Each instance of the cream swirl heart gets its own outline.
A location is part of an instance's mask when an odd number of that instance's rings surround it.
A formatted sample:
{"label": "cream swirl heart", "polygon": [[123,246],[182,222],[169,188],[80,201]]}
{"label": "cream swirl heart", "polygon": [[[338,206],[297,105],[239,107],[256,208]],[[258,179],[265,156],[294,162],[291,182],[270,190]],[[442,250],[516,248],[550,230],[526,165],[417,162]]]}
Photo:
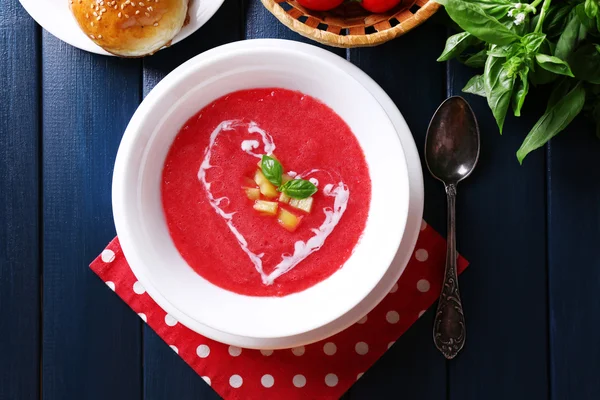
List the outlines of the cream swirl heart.
{"label": "cream swirl heart", "polygon": [[[207,170],[214,167],[210,162],[214,145],[219,135],[224,132],[233,131],[237,128],[245,128],[250,135],[260,135],[262,142],[263,152],[259,153],[254,152],[260,147],[259,141],[251,139],[243,140],[240,144],[240,149],[250,155],[260,159],[263,154],[272,155],[276,147],[272,137],[254,122],[245,122],[241,120],[228,120],[220,123],[211,134],[210,139],[197,175],[205,190],[210,204],[217,214],[222,217],[237,240],[241,248],[247,255],[261,277],[263,284],[271,285],[276,279],[294,268],[311,254],[319,250],[324,244],[327,238],[333,231],[342,217],[346,209],[350,194],[348,187],[344,182],[330,183],[325,184],[323,188],[323,195],[333,198],[333,207],[323,207],[325,218],[323,222],[318,228],[312,229],[313,235],[306,241],[295,241],[293,254],[281,254],[281,260],[269,274],[265,273],[262,261],[263,253],[257,254],[250,250],[246,239],[233,223],[234,212],[227,212],[221,207],[221,203],[226,201],[227,197],[220,197],[216,198],[211,190],[211,183],[207,181]],[[297,176],[300,177],[308,177],[317,170],[312,170]],[[328,176],[333,177],[326,170]]]}

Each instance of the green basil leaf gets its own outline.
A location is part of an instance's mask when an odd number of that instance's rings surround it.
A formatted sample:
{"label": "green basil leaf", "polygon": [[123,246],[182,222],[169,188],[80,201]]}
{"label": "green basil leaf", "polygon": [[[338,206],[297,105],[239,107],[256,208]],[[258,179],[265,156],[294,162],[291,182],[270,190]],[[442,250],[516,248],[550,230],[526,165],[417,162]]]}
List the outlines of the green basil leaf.
{"label": "green basil leaf", "polygon": [[483,67],[488,56],[487,55],[487,51],[484,49],[468,57],[464,62],[464,64],[472,68],[479,68]]}
{"label": "green basil leaf", "polygon": [[291,198],[300,199],[308,198],[317,192],[317,188],[314,184],[309,181],[302,179],[294,179],[287,182],[279,188],[279,191],[284,193]]}
{"label": "green basil leaf", "polygon": [[528,93],[529,88],[529,84],[528,75],[529,70],[526,66],[518,75],[519,78],[516,83],[514,92],[513,101],[513,107],[514,115],[518,117],[521,115],[521,110],[524,103],[525,98]]}
{"label": "green basil leaf", "polygon": [[572,67],[573,72],[576,77],[581,80],[597,84],[600,84],[600,53],[597,49],[596,45],[589,43],[580,47],[573,53],[569,59],[569,63]]}
{"label": "green basil leaf", "polygon": [[[500,19],[508,14],[508,12],[514,5],[511,1],[507,0],[468,0],[469,3],[475,4],[483,9],[487,14],[492,16],[497,19]],[[438,3],[447,6],[449,0],[434,0]]]}
{"label": "green basil leaf", "polygon": [[587,13],[586,8],[586,6],[583,2],[575,7],[575,10],[579,19],[580,23],[586,27],[588,29],[592,29],[594,28],[596,24],[596,19],[594,15],[594,17],[590,17]]}
{"label": "green basil leaf", "polygon": [[596,17],[596,27],[598,32],[600,32],[600,12]]}
{"label": "green basil leaf", "polygon": [[573,87],[575,81],[571,79],[564,78],[559,81],[559,83],[554,86],[549,98],[546,110],[546,112],[560,101],[564,97],[565,97]]}
{"label": "green basil leaf", "polygon": [[446,61],[456,57],[459,55],[476,41],[477,39],[473,37],[470,33],[466,32],[462,32],[449,37],[447,40],[444,51],[437,60],[438,62],[442,61]]}
{"label": "green basil leaf", "polygon": [[499,20],[507,15],[510,9],[514,7],[514,5],[511,1],[505,0],[471,0],[468,2],[475,4],[479,6],[489,15]]}
{"label": "green basil leaf", "polygon": [[580,24],[578,38],[578,44],[585,40],[591,28],[586,27],[584,24]]}
{"label": "green basil leaf", "polygon": [[479,96],[486,97],[486,95],[483,75],[475,75],[470,79],[462,90],[463,92],[468,93],[474,94]]}
{"label": "green basil leaf", "polygon": [[507,72],[509,76],[516,76],[526,63],[526,59],[519,55],[515,55],[507,60],[504,64],[503,67]]}
{"label": "green basil leaf", "polygon": [[572,5],[568,4],[561,3],[557,4],[552,4],[546,15],[544,22],[544,27],[543,31],[547,34],[548,37],[555,37],[560,35],[565,28],[568,21],[568,16],[572,9]]}
{"label": "green basil leaf", "polygon": [[517,54],[522,47],[521,43],[512,43],[512,44],[501,46],[494,46],[486,53],[490,56],[497,57],[510,58]]}
{"label": "green basil leaf", "polygon": [[522,45],[524,46],[527,53],[530,54],[536,53],[546,38],[545,34],[537,32],[533,32],[525,35],[521,40]]}
{"label": "green basil leaf", "polygon": [[261,169],[266,178],[275,186],[281,186],[282,180],[283,168],[279,161],[272,157],[263,154],[261,162]]}
{"label": "green basil leaf", "polygon": [[[536,86],[549,83],[555,81],[559,76],[555,74],[542,68],[532,68],[529,73],[529,78],[531,83]],[[546,39],[541,45],[538,51],[545,54],[552,54],[552,44]]]}
{"label": "green basil leaf", "polygon": [[517,158],[521,164],[526,156],[532,151],[543,146],[553,137],[566,128],[569,124],[582,110],[585,102],[585,91],[581,85],[577,84],[567,95],[562,98],[543,115],[528,134],[517,153]]}
{"label": "green basil leaf", "polygon": [[598,5],[596,1],[597,0],[586,0],[584,4],[584,7],[585,13],[589,18],[590,19],[595,19],[598,13]]}
{"label": "green basil leaf", "polygon": [[446,10],[449,15],[460,27],[474,36],[486,42],[499,45],[506,45],[518,40],[519,37],[495,18],[487,14],[479,5],[461,0],[447,0]]}
{"label": "green basil leaf", "polygon": [[554,55],[560,59],[567,60],[569,56],[573,51],[578,43],[579,39],[580,27],[581,27],[579,18],[575,10],[570,13],[568,22],[563,32],[559,38],[555,51]]}
{"label": "green basil leaf", "polygon": [[574,76],[568,64],[564,61],[555,56],[551,56],[543,54],[537,54],[535,57],[538,65],[544,69],[548,71],[552,72],[556,74],[569,76],[574,78]]}
{"label": "green basil leaf", "polygon": [[500,133],[502,133],[505,118],[509,107],[515,80],[515,75],[509,76],[508,69],[504,67],[505,58],[489,57],[486,63],[484,71],[484,87],[489,106],[493,113],[498,125]]}

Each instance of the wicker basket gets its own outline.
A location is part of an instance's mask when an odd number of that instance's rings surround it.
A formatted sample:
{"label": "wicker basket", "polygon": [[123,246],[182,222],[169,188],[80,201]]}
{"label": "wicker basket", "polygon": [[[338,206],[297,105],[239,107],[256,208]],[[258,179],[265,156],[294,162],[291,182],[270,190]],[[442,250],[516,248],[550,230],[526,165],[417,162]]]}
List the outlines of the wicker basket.
{"label": "wicker basket", "polygon": [[264,6],[280,21],[294,31],[304,36],[326,45],[345,48],[376,46],[402,35],[421,24],[436,12],[440,5],[432,0],[403,0],[398,6],[384,14],[373,14],[364,10],[355,2],[350,2],[330,11],[325,12],[313,11],[306,9],[294,0],[261,0]]}

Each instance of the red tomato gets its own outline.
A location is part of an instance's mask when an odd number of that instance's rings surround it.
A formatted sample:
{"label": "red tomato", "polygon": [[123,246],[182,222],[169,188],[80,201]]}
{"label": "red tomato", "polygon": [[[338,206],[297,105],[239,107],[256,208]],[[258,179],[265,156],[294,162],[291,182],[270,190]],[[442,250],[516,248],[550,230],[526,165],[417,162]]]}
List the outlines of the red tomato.
{"label": "red tomato", "polygon": [[360,4],[366,10],[375,13],[382,13],[387,11],[399,4],[401,0],[362,0]]}
{"label": "red tomato", "polygon": [[308,9],[319,11],[325,11],[330,10],[337,7],[342,4],[344,0],[297,0],[301,5]]}

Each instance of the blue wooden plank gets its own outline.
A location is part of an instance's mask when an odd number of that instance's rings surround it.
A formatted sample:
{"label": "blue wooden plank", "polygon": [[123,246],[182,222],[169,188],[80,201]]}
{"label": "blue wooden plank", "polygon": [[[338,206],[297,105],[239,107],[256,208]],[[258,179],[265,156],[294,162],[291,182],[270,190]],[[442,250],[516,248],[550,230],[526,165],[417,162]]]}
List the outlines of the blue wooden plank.
{"label": "blue wooden plank", "polygon": [[42,391],[44,399],[138,399],[142,397],[141,374],[141,321],[87,266],[115,235],[111,209],[111,182],[113,165],[121,135],[140,100],[141,62],[137,60],[125,60],[86,53],[71,47],[44,32],[42,76],[43,88],[43,337]]}
{"label": "blue wooden plank", "polygon": [[585,119],[580,119],[550,143],[548,155],[548,181],[549,215],[548,224],[549,282],[551,381],[552,399],[600,399],[600,382],[597,375],[600,370],[600,346],[597,339],[597,333],[600,329],[600,296],[600,255],[598,248],[600,241],[600,169],[598,165],[600,150],[600,141],[595,136],[593,127]]}
{"label": "blue wooden plank", "polygon": [[40,300],[39,281],[39,158],[39,70],[39,29],[16,0],[7,0],[0,7],[0,113],[0,330],[0,399],[39,399]]}
{"label": "blue wooden plank", "polygon": [[[174,353],[164,341],[147,326],[144,331],[144,398],[148,400],[179,399],[216,399],[220,398],[185,362]],[[172,47],[164,50],[151,57],[144,59],[143,86],[144,96],[166,75],[185,61],[208,49],[243,38],[242,26],[243,18],[242,2],[226,1],[221,8],[209,22],[192,36]],[[231,23],[237,19],[241,23],[237,25]]]}
{"label": "blue wooden plank", "polygon": [[[548,359],[546,241],[545,157],[542,151],[529,156],[524,166],[519,165],[515,154],[530,127],[534,124],[541,98],[532,93],[528,97],[524,116],[519,119],[509,116],[501,137],[484,98],[467,95],[480,124],[481,138],[480,162],[472,176],[459,185],[457,201],[457,239],[459,250],[472,262],[460,281],[467,326],[467,338],[464,350],[455,360],[449,363],[449,379],[450,399],[463,400],[494,399],[546,399],[548,394],[547,363]],[[448,66],[448,95],[460,94],[465,83],[476,71],[453,62]],[[443,196],[441,184],[434,195]]]}
{"label": "blue wooden plank", "polygon": [[294,40],[312,44],[329,50],[343,57],[347,56],[347,50],[323,45],[305,37],[293,31],[278,21],[262,4],[260,0],[247,0],[246,5],[245,35],[247,39],[268,38],[272,38]]}
{"label": "blue wooden plank", "polygon": [[[416,142],[424,168],[423,153],[426,131],[430,118],[444,97],[444,66],[435,62],[438,48],[443,45],[445,38],[445,29],[430,22],[407,35],[375,48],[354,49],[349,52],[349,59],[379,83],[399,108],[411,130]],[[432,339],[433,313],[428,312],[400,338],[387,354],[376,363],[349,391],[351,399],[395,399],[400,396],[407,399],[443,399],[446,395],[446,366],[440,353],[435,349]],[[444,194],[440,192],[440,183],[425,175],[425,219],[438,229],[445,219]]]}

